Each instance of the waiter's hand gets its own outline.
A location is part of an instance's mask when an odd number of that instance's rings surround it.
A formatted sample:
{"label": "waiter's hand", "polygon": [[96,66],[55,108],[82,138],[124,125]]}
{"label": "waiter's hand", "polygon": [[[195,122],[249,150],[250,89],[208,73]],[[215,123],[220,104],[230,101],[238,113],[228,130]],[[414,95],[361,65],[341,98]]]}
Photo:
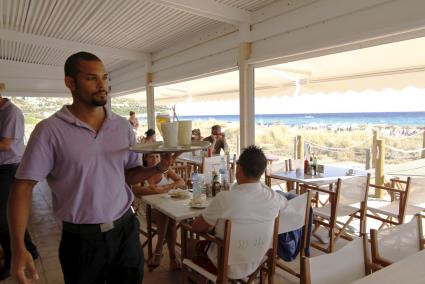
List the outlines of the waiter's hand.
{"label": "waiter's hand", "polygon": [[33,282],[39,279],[39,278],[32,256],[25,248],[23,250],[15,252],[12,257],[11,272],[13,276],[14,276],[18,283],[23,284],[28,284]]}

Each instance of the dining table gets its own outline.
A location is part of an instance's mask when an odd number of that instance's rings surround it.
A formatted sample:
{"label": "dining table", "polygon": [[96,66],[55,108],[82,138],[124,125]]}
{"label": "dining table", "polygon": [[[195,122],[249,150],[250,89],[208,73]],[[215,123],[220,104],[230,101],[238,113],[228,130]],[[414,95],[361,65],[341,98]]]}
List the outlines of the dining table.
{"label": "dining table", "polygon": [[177,223],[186,220],[198,217],[204,210],[211,201],[213,197],[208,197],[205,204],[202,208],[195,208],[191,206],[190,202],[192,198],[192,194],[190,191],[185,197],[179,198],[170,196],[168,193],[149,195],[142,196],[141,199],[146,205],[147,236],[148,240],[148,257],[150,258],[152,255],[152,237],[153,235],[151,213],[152,209],[156,209],[170,218],[176,221]]}
{"label": "dining table", "polygon": [[280,171],[268,174],[271,179],[278,179],[290,182],[300,183],[305,184],[318,186],[328,184],[335,182],[340,178],[342,179],[349,178],[355,176],[364,176],[368,173],[364,170],[354,169],[350,168],[334,166],[330,165],[324,165],[324,169],[323,173],[318,173],[315,175],[304,173],[303,169],[299,169],[286,171]]}

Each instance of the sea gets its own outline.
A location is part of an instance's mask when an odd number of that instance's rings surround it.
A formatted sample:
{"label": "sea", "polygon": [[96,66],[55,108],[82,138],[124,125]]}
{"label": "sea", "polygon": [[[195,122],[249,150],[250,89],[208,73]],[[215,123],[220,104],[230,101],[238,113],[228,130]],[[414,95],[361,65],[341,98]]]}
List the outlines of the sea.
{"label": "sea", "polygon": [[[403,127],[425,127],[425,111],[423,112],[369,112],[363,113],[359,112],[355,113],[314,113],[292,114],[256,114],[255,117],[256,124],[267,125],[279,125],[296,126],[316,124],[327,125],[375,125],[388,126],[393,125]],[[195,116],[179,116],[180,121],[181,120],[204,121],[213,120],[229,122],[239,122],[239,115],[197,115]]]}

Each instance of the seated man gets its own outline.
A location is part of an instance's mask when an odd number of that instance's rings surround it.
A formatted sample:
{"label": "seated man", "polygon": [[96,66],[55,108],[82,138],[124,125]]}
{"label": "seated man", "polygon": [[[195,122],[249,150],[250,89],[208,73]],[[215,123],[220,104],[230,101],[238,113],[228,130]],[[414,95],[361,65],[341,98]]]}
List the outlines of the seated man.
{"label": "seated man", "polygon": [[222,148],[224,152],[228,152],[230,150],[229,149],[224,133],[221,132],[221,126],[219,125],[214,125],[211,131],[211,135],[203,139],[203,141],[207,141],[211,143],[212,144],[213,152],[214,155],[219,155]]}
{"label": "seated man", "polygon": [[[272,221],[279,214],[279,210],[285,207],[287,203],[287,199],[260,182],[260,179],[265,170],[267,162],[266,158],[262,150],[255,146],[250,146],[242,152],[237,163],[236,173],[237,185],[233,187],[231,191],[222,191],[214,198],[208,207],[194,222],[192,226],[194,232],[207,232],[215,227],[216,236],[220,238],[224,238],[224,219],[235,220],[239,222],[256,223]],[[217,273],[217,252],[216,248],[212,243],[207,252],[207,257],[202,258],[202,251],[210,244],[205,241],[196,244],[195,252],[188,251],[188,255],[195,256],[193,261],[212,273]],[[228,274],[230,278],[237,279],[245,277],[254,272],[263,256],[259,256],[259,259],[247,259],[245,263],[234,265],[229,265]]]}

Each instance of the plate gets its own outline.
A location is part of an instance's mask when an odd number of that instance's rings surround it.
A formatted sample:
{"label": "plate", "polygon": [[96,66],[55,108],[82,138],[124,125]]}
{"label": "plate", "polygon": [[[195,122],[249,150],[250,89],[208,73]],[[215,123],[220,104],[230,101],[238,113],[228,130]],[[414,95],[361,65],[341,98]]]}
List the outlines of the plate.
{"label": "plate", "polygon": [[[199,150],[206,148],[210,145],[210,143],[206,141],[192,141],[195,142],[194,145],[183,146],[169,147],[165,147],[162,142],[156,142],[148,144],[136,144],[130,147],[130,150],[139,153],[156,153],[177,152],[189,152]],[[198,143],[198,142],[202,142],[203,143]]]}
{"label": "plate", "polygon": [[191,202],[189,203],[190,207],[198,209],[202,209],[208,207],[209,204],[207,203],[200,203],[202,204],[192,203]]}
{"label": "plate", "polygon": [[188,198],[190,196],[189,192],[187,190],[179,189],[173,189],[167,192],[170,197],[177,198],[183,198],[181,199]]}

